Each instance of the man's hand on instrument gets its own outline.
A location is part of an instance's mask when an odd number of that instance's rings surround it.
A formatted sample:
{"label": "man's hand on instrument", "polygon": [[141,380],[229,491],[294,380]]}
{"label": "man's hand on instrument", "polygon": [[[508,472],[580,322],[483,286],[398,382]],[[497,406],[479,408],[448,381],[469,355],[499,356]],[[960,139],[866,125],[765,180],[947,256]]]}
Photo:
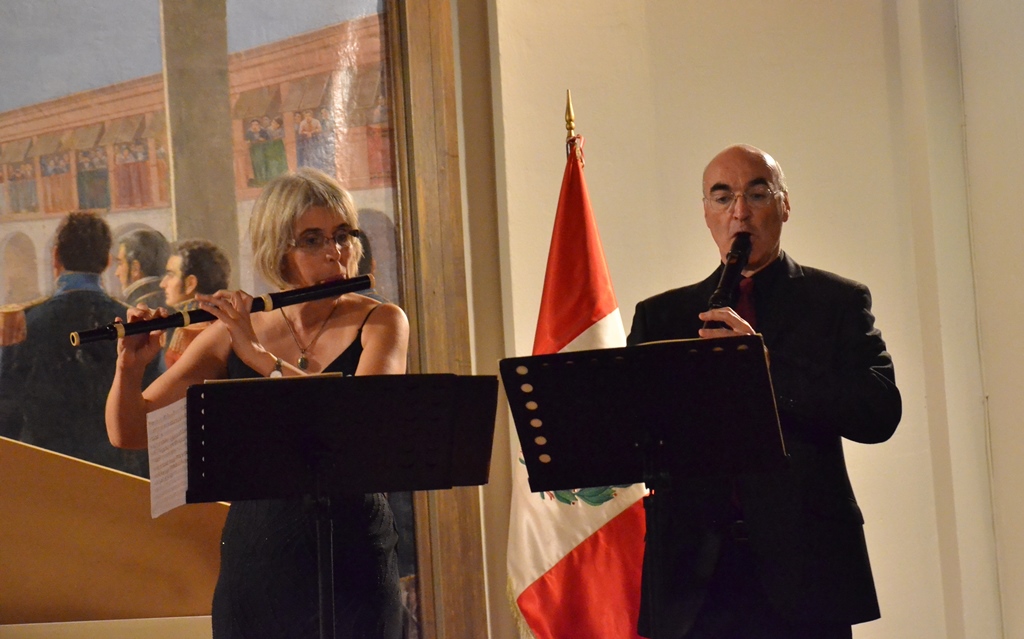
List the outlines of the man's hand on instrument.
{"label": "man's hand on instrument", "polygon": [[699,314],[699,318],[705,322],[721,322],[726,326],[718,328],[700,328],[699,333],[701,338],[709,338],[732,337],[746,335],[755,335],[755,330],[730,307],[723,307],[709,310]]}

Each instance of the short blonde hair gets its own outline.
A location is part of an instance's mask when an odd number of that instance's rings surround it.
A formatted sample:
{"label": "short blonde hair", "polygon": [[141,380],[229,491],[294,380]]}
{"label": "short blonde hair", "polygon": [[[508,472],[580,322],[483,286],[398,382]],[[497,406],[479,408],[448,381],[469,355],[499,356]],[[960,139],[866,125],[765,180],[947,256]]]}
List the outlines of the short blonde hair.
{"label": "short blonde hair", "polygon": [[[326,208],[335,213],[342,222],[358,230],[358,214],[352,197],[334,178],[319,170],[307,167],[303,167],[293,172],[279,176],[268,183],[255,201],[249,223],[249,233],[253,256],[253,265],[256,272],[268,282],[284,290],[292,286],[284,277],[285,256],[290,247],[295,221],[311,207],[318,206]],[[360,241],[353,241],[348,267],[349,277],[357,273],[358,263],[363,251]]]}

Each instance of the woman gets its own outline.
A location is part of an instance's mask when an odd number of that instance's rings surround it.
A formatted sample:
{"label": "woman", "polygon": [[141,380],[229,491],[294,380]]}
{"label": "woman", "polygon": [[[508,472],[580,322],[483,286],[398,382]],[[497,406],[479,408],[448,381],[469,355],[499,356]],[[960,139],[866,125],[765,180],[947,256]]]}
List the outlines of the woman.
{"label": "woman", "polygon": [[[353,293],[250,315],[251,296],[243,292],[222,290],[212,295],[196,295],[201,307],[218,319],[197,337],[178,362],[142,392],[143,369],[160,351],[159,334],[133,336],[119,341],[116,373],[106,404],[107,433],[115,447],[138,448],[146,447],[146,413],[181,399],[189,386],[208,379],[307,375],[330,371],[353,375],[398,374],[405,373],[409,327],[402,309]],[[214,637],[316,637],[318,625],[315,518],[300,500],[238,501],[231,506],[222,536],[221,570],[213,600]],[[283,289],[307,287],[327,280],[355,276],[360,254],[356,210],[350,196],[328,175],[313,169],[303,169],[270,181],[255,203],[249,227],[255,269],[264,279]],[[335,607],[338,637],[394,639],[400,635],[401,618],[395,550],[397,539],[392,514],[382,494],[334,498]],[[141,308],[128,310],[129,321],[146,319],[166,312]]]}

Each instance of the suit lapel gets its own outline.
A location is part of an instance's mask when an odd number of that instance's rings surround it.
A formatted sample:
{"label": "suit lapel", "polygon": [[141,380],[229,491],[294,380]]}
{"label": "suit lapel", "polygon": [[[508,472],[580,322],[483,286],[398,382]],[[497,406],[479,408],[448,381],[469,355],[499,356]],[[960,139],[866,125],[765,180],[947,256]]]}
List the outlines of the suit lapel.
{"label": "suit lapel", "polygon": [[782,257],[784,268],[772,285],[772,290],[765,293],[772,299],[758,307],[758,332],[763,335],[766,346],[771,350],[779,345],[780,337],[786,334],[787,327],[792,327],[798,318],[793,315],[800,313],[802,308],[806,309],[807,305],[802,302],[803,290],[803,269],[783,252]]}

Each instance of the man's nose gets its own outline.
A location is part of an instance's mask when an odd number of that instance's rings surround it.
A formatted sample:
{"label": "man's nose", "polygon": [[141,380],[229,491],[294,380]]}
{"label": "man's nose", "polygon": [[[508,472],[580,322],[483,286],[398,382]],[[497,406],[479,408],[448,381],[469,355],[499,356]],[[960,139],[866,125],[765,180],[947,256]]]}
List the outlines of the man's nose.
{"label": "man's nose", "polygon": [[735,198],[733,204],[732,213],[733,217],[740,219],[744,219],[750,216],[751,211],[744,194],[738,194]]}

